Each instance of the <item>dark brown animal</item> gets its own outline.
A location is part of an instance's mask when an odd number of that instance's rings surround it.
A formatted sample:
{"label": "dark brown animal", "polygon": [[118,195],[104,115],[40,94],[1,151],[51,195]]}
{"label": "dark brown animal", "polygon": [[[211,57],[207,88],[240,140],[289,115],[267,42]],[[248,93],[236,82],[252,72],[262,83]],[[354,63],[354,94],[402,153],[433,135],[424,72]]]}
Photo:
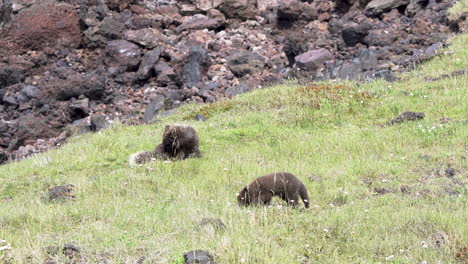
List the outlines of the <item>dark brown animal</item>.
{"label": "dark brown animal", "polygon": [[163,135],[163,142],[157,146],[153,151],[142,151],[135,153],[130,156],[129,162],[131,166],[143,163],[148,162],[154,159],[159,159],[164,160],[168,159],[181,160],[192,157],[198,158],[202,156],[199,147],[199,139],[196,131],[192,126],[172,125],[166,125]]}
{"label": "dark brown animal", "polygon": [[164,153],[167,153],[171,158],[175,158],[176,160],[180,160],[191,157],[195,157],[199,158],[201,155],[199,148],[199,140],[198,135],[196,131],[193,127],[189,126],[166,125],[165,130],[163,136],[163,140],[162,144],[164,149]]}
{"label": "dark brown animal", "polygon": [[301,197],[306,208],[309,208],[309,200],[308,193],[304,185],[297,177],[290,173],[284,172],[277,173],[274,173],[259,177],[253,181],[250,185],[246,186],[237,194],[237,198],[240,205],[250,205],[252,204],[269,205],[273,196],[278,196],[289,204],[287,205],[297,206],[299,203],[299,197]]}

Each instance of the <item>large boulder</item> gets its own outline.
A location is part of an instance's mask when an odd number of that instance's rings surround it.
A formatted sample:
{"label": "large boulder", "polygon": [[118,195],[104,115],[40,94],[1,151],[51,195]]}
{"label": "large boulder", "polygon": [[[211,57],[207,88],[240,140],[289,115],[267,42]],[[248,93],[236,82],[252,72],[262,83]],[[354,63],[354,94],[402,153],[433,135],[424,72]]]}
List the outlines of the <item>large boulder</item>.
{"label": "large boulder", "polygon": [[280,27],[287,28],[291,26],[297,20],[302,20],[309,21],[316,20],[319,15],[318,9],[315,5],[304,2],[297,0],[283,0],[279,2],[277,13],[278,19],[278,26]]}
{"label": "large boulder", "polygon": [[28,114],[22,116],[15,122],[11,124],[12,127],[11,132],[14,136],[13,140],[11,140],[8,149],[12,150],[17,148],[23,145],[26,140],[43,138],[51,138],[56,136],[60,133],[58,129],[53,129],[43,116],[32,114]]}
{"label": "large boulder", "polygon": [[26,71],[23,67],[17,66],[12,65],[0,64],[0,90],[6,87],[23,81],[25,77],[25,71]]}
{"label": "large boulder", "polygon": [[58,80],[50,84],[47,88],[53,96],[55,96],[57,100],[68,100],[73,97],[77,98],[82,95],[94,100],[99,99],[104,95],[105,89],[105,78],[106,77],[90,73],[85,75],[77,74],[71,76],[65,80]]}
{"label": "large boulder", "polygon": [[69,106],[69,110],[68,108],[70,119],[73,120],[81,119],[89,115],[89,101],[88,97],[83,99],[77,100],[72,101]]}
{"label": "large boulder", "polygon": [[166,39],[167,39],[165,36],[155,29],[145,28],[146,29],[134,30],[129,30],[124,33],[124,36],[126,40],[137,43],[147,48],[151,49],[157,47],[160,43]]}
{"label": "large boulder", "polygon": [[7,23],[11,20],[12,8],[12,4],[9,2],[4,2],[4,0],[0,0],[0,28],[1,28],[3,24]]}
{"label": "large boulder", "polygon": [[354,46],[359,43],[365,43],[365,38],[370,30],[370,26],[367,24],[358,24],[354,22],[348,22],[350,23],[346,23],[343,27],[342,33],[342,37],[344,41],[347,46]]}
{"label": "large boulder", "polygon": [[410,2],[407,7],[405,11],[405,14],[408,16],[413,16],[420,11],[425,8],[428,3],[428,0],[410,0]]}
{"label": "large boulder", "polygon": [[45,2],[40,4],[33,5],[29,8],[23,10],[14,18],[13,25],[8,34],[21,48],[27,49],[40,50],[49,47],[54,47],[58,45],[65,47],[69,47],[76,48],[80,46],[81,42],[81,33],[79,21],[79,16],[74,7],[70,5],[62,3]]}
{"label": "large boulder", "polygon": [[174,70],[167,62],[161,61],[155,65],[154,69],[156,73],[157,77],[157,82],[162,85],[167,85],[176,81],[176,75]]}
{"label": "large boulder", "polygon": [[186,63],[183,68],[181,79],[185,87],[191,87],[198,83],[201,79],[202,66],[206,63],[206,51],[203,47],[199,46],[191,46],[189,53]]}
{"label": "large boulder", "polygon": [[188,19],[181,24],[176,30],[178,33],[188,30],[202,30],[204,29],[215,30],[224,26],[226,20],[222,19],[217,19],[208,17],[204,15],[198,14],[197,14]]}
{"label": "large boulder", "polygon": [[125,40],[115,40],[109,42],[105,50],[104,61],[105,65],[109,67],[109,73],[119,73],[123,72],[137,69],[141,59],[141,49],[135,44]]}
{"label": "large boulder", "polygon": [[322,67],[325,61],[333,59],[333,55],[327,50],[322,48],[321,49],[313,50],[308,51],[299,55],[295,57],[295,62],[296,66],[304,70],[309,71],[313,71],[318,69]]}
{"label": "large boulder", "polygon": [[158,49],[155,49],[148,51],[143,57],[142,61],[137,72],[138,78],[138,79],[143,80],[150,78],[153,72],[154,67],[156,63],[159,59],[160,54],[160,50]]}
{"label": "large boulder", "polygon": [[410,0],[373,0],[367,4],[366,8],[366,12],[368,15],[372,15],[376,16],[388,11],[393,10],[391,9],[397,8],[404,5],[408,5],[410,2]]}
{"label": "large boulder", "polygon": [[228,66],[229,68],[236,76],[241,77],[245,75],[263,71],[265,64],[265,60],[262,56],[255,52],[245,51],[237,51],[227,58]]}
{"label": "large boulder", "polygon": [[257,14],[256,4],[256,0],[224,0],[217,9],[221,11],[227,18],[246,20],[249,19],[254,19]]}

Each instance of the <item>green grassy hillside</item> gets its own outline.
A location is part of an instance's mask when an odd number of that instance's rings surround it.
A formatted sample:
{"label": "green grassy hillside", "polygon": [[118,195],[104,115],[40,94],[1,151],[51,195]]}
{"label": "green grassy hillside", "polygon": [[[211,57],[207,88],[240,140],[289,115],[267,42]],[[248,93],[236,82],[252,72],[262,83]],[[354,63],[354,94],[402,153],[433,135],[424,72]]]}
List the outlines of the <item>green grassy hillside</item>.
{"label": "green grassy hillside", "polygon": [[[182,254],[187,251],[201,249],[209,251],[219,263],[466,263],[468,256],[467,152],[468,74],[450,76],[453,71],[468,69],[468,34],[454,38],[447,53],[404,75],[399,82],[376,81],[371,83],[332,82],[303,86],[291,83],[260,90],[210,105],[188,105],[178,109],[177,113],[153,125],[139,126],[118,125],[103,132],[75,137],[59,149],[0,167],[0,238],[11,244],[11,250],[0,250],[0,263],[44,263],[48,258],[62,264],[68,261],[64,254],[48,254],[49,249],[73,241],[82,248],[78,262],[95,263],[183,263]],[[278,198],[270,208],[260,207],[241,208],[237,205],[235,194],[256,177],[276,171],[288,171],[298,176],[308,188],[312,208],[290,209]],[[193,125],[199,132],[203,158],[169,163],[158,161],[134,168],[128,167],[128,156],[136,151],[153,148],[159,142],[166,123],[181,123]],[[74,201],[51,203],[42,198],[48,187],[69,183],[76,185],[76,195]],[[426,116],[423,120],[390,126],[384,124],[405,110],[425,112]],[[203,217],[220,218],[228,229],[218,232],[198,226]],[[192,121],[197,113],[209,117],[206,122]],[[446,175],[445,170],[450,167],[455,169],[455,176]]]}

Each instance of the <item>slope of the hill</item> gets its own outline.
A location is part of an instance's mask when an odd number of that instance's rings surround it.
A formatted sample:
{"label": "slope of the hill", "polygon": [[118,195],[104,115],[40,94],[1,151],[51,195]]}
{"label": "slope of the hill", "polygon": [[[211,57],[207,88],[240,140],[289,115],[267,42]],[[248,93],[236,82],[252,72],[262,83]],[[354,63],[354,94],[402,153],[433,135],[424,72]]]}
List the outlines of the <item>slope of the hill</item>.
{"label": "slope of the hill", "polygon": [[[210,103],[271,84],[290,77],[318,81],[333,79],[364,80],[379,78],[393,80],[396,74],[407,71],[420,62],[436,55],[449,37],[464,31],[468,20],[466,14],[462,14],[468,0],[343,0],[96,0],[0,0],[0,164],[21,159],[40,152],[45,152],[63,143],[73,130],[95,131],[115,122],[130,124],[151,123],[155,114],[174,109],[186,103]],[[456,1],[458,16],[452,17],[447,13]]]}
{"label": "slope of the hill", "polygon": [[[73,138],[61,148],[25,160],[0,167],[0,241],[0,261],[10,263],[68,263],[70,254],[61,250],[67,242],[80,247],[72,261],[80,263],[183,263],[182,253],[200,248],[209,251],[219,263],[466,263],[468,256],[467,156],[468,70],[468,34],[454,38],[444,54],[403,76],[401,81],[393,83],[378,81],[370,83],[328,83],[305,85],[288,84],[255,91],[231,100],[217,102],[211,105],[187,105],[157,124],[144,126],[117,126],[96,134],[88,134]],[[237,205],[235,194],[255,177],[275,171],[289,171],[301,178],[309,190],[311,209],[287,209],[279,199],[269,208],[256,207],[242,208]],[[127,160],[130,154],[143,149],[151,149],[159,142],[165,124],[174,122],[193,125],[199,132],[203,158],[168,163],[157,161],[141,167],[129,168]],[[43,197],[48,187],[72,183],[76,188],[76,198],[70,202],[48,203]],[[404,111],[425,112],[425,119],[387,126],[387,122]],[[216,231],[198,226],[204,217],[219,218],[226,226],[226,231]],[[208,118],[205,122],[191,121],[198,113]]]}

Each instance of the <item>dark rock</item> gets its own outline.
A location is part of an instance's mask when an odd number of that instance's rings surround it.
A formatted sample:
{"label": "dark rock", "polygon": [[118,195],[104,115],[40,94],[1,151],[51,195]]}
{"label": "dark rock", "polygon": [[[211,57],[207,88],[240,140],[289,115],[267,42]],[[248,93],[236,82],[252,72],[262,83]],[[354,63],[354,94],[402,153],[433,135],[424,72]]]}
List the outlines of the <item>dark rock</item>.
{"label": "dark rock", "polygon": [[347,46],[354,46],[359,43],[365,43],[364,39],[367,35],[370,28],[365,25],[352,22],[345,24],[341,33],[342,33],[342,37]]}
{"label": "dark rock", "polygon": [[254,19],[257,14],[257,11],[255,7],[257,1],[250,0],[223,0],[217,9],[223,13],[227,18],[246,20],[249,19]]}
{"label": "dark rock", "polygon": [[222,231],[226,230],[226,226],[225,225],[220,219],[208,218],[203,218],[200,222],[200,226],[202,227],[209,226],[213,227],[216,231]]}
{"label": "dark rock", "polygon": [[390,192],[387,188],[374,188],[374,190],[377,194],[382,195],[383,195]]}
{"label": "dark rock", "polygon": [[160,115],[163,117],[167,117],[175,114],[177,110],[178,109],[172,109],[165,111]]}
{"label": "dark rock", "polygon": [[439,55],[440,54],[439,50],[443,48],[443,44],[440,42],[436,42],[438,43],[435,43],[430,46],[423,51],[416,51],[414,55],[412,56],[412,60],[416,63],[421,63]]}
{"label": "dark rock", "polygon": [[134,0],[108,0],[107,3],[107,4],[111,10],[121,11],[127,8],[132,3],[136,1]]}
{"label": "dark rock", "polygon": [[181,81],[183,82],[184,86],[189,88],[193,86],[200,81],[201,77],[202,68],[205,63],[206,59],[206,51],[203,47],[199,46],[192,46],[190,49],[189,54],[187,58],[186,64],[184,65],[181,77]]}
{"label": "dark rock", "polygon": [[12,8],[12,3],[8,1],[8,2],[5,1],[4,3],[0,0],[0,28],[11,20],[11,15],[13,11]]}
{"label": "dark rock", "polygon": [[399,7],[405,5],[409,4],[410,0],[372,0],[367,4],[366,9],[366,13],[369,15],[377,16],[383,13]]}
{"label": "dark rock", "polygon": [[58,129],[52,127],[46,122],[46,118],[31,113],[26,115],[20,116],[16,123],[12,124],[15,138],[10,143],[8,149],[12,150],[18,148],[16,147],[22,146],[25,140],[34,139],[45,138],[49,138],[56,137],[59,133]]}
{"label": "dark rock", "polygon": [[96,47],[102,48],[106,47],[108,40],[107,38],[102,35],[98,34],[98,28],[94,27],[84,30],[83,34],[84,38],[83,39],[84,45],[89,48],[98,48]]}
{"label": "dark rock", "polygon": [[364,38],[364,42],[368,44],[370,46],[379,46],[383,47],[390,46],[399,38],[396,34],[392,34],[387,31],[384,29],[373,29],[368,32],[368,33],[366,37]]}
{"label": "dark rock", "polygon": [[153,119],[154,115],[160,110],[163,108],[164,104],[164,98],[163,96],[159,96],[153,101],[152,101],[148,104],[144,113],[144,117],[143,118],[145,123],[150,123]]}
{"label": "dark rock", "polygon": [[109,72],[116,74],[127,71],[136,70],[140,62],[141,50],[137,45],[132,43],[125,40],[115,40],[109,42],[105,50],[104,64],[110,67]]}
{"label": "dark rock", "polygon": [[105,77],[94,74],[86,74],[84,75],[78,74],[70,77],[64,81],[63,80],[52,83],[50,88],[55,95],[58,100],[68,100],[73,97],[77,98],[81,95],[84,95],[88,98],[92,100],[100,99],[103,95],[105,91]]}
{"label": "dark rock", "polygon": [[236,76],[241,77],[245,75],[263,71],[265,64],[265,60],[262,56],[257,53],[248,51],[239,51],[234,53],[230,56],[227,59],[229,69],[233,72]]}
{"label": "dark rock", "polygon": [[373,77],[383,79],[387,81],[392,82],[396,81],[398,79],[395,76],[394,72],[393,72],[390,70],[382,70],[375,72],[373,75]]}
{"label": "dark rock", "polygon": [[101,35],[105,37],[106,39],[113,40],[121,39],[123,35],[123,31],[125,30],[125,24],[119,21],[113,17],[112,16],[108,16],[104,18],[104,19],[98,27],[98,29],[96,33]]}
{"label": "dark rock", "polygon": [[0,150],[0,165],[6,163],[8,160],[8,154],[3,151]]}
{"label": "dark rock", "polygon": [[194,118],[194,120],[199,121],[206,121],[207,120],[205,116],[203,115],[198,114],[198,116],[197,114]]}
{"label": "dark rock", "polygon": [[144,55],[138,70],[137,73],[139,81],[140,80],[145,80],[151,77],[156,63],[159,59],[160,55],[160,50],[158,49],[154,49],[149,51]]}
{"label": "dark rock", "polygon": [[191,30],[204,30],[202,29],[215,30],[224,27],[225,21],[220,19],[215,19],[199,14],[198,14],[189,19],[179,26],[176,30],[176,32],[180,33],[184,31]]}
{"label": "dark rock", "polygon": [[429,2],[429,0],[410,0],[410,2],[406,8],[405,13],[408,16],[413,16],[420,11],[426,7]]}
{"label": "dark rock", "polygon": [[191,251],[186,253],[185,252],[183,256],[185,261],[185,264],[215,264],[213,257],[206,251],[201,250],[197,250],[195,251]]}
{"label": "dark rock", "polygon": [[77,134],[77,135],[86,133],[91,132],[91,127],[90,118],[82,118],[84,119],[75,120],[71,125],[70,130],[71,134]]}
{"label": "dark rock", "polygon": [[92,115],[90,121],[90,127],[91,131],[96,132],[107,128],[110,127],[110,123],[108,122],[104,116],[102,116]]}
{"label": "dark rock", "polygon": [[325,61],[333,59],[333,55],[327,50],[322,48],[322,49],[315,50],[311,50],[305,53],[299,55],[295,57],[296,66],[304,70],[311,71],[317,70],[318,69],[322,67]]}
{"label": "dark rock", "polygon": [[11,66],[3,64],[0,64],[0,90],[5,87],[18,83],[23,81],[25,77],[25,69],[21,67],[17,66]]}
{"label": "dark rock", "polygon": [[389,125],[392,125],[402,123],[408,121],[415,121],[423,119],[425,117],[425,113],[421,112],[416,112],[406,111],[394,118],[389,122]]}
{"label": "dark rock", "polygon": [[89,99],[87,98],[83,98],[85,99],[77,100],[73,101],[69,106],[69,114],[71,119],[74,120],[81,119],[89,115]]}
{"label": "dark rock", "polygon": [[19,104],[23,106],[21,107],[26,107],[26,104],[31,98],[28,97],[21,92],[16,94],[16,98]]}
{"label": "dark rock", "polygon": [[63,252],[64,255],[71,259],[77,258],[80,256],[82,249],[74,242],[70,242],[72,243],[67,243],[64,245]]}
{"label": "dark rock", "polygon": [[16,97],[11,95],[5,95],[2,99],[3,102],[7,105],[14,106],[18,106],[19,104],[19,103]]}
{"label": "dark rock", "polygon": [[51,187],[48,191],[48,198],[50,201],[67,200],[75,198],[75,186],[71,184],[66,184],[66,185]]}
{"label": "dark rock", "polygon": [[447,169],[445,171],[445,175],[450,178],[454,177],[456,174],[456,170],[452,167],[449,165]]}
{"label": "dark rock", "polygon": [[172,67],[167,63],[163,61],[159,61],[155,66],[154,69],[156,73],[157,77],[157,82],[163,85],[166,85],[170,83],[175,82],[175,73]]}
{"label": "dark rock", "polygon": [[41,90],[36,86],[30,85],[26,85],[20,92],[29,98],[40,98],[42,94]]}
{"label": "dark rock", "polygon": [[[378,72],[379,60],[379,52],[375,50],[369,49],[362,49],[357,57],[354,58],[349,62],[344,63],[342,66],[336,69],[336,77],[343,79],[362,80],[372,79],[372,77],[380,77],[376,72]],[[390,79],[392,78],[391,74],[389,77],[382,75],[386,73],[381,71],[382,76]]]}
{"label": "dark rock", "polygon": [[239,85],[230,87],[225,91],[225,96],[230,97],[232,97],[239,94],[244,93],[251,90],[247,83],[241,82]]}
{"label": "dark rock", "polygon": [[278,1],[277,14],[277,21],[278,27],[283,29],[287,29],[291,28],[296,21],[301,20],[310,21],[318,19],[319,13],[317,7],[309,3],[297,0],[285,0],[281,1]]}
{"label": "dark rock", "polygon": [[124,33],[124,36],[126,40],[134,42],[139,44],[147,48],[152,49],[156,47],[162,42],[167,39],[165,36],[158,31],[153,29],[147,28],[143,29],[137,30],[129,30]]}

